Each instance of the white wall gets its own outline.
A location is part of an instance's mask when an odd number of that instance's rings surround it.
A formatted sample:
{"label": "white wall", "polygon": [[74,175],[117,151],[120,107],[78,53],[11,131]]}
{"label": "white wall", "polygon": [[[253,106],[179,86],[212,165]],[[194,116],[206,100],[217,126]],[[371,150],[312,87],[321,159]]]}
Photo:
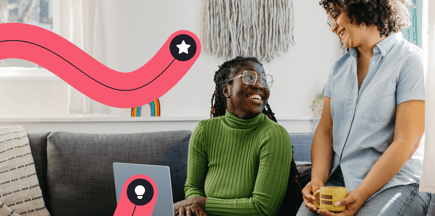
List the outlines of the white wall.
{"label": "white wall", "polygon": [[[326,23],[326,15],[322,8],[318,5],[318,1],[294,0],[295,26],[295,37],[296,45],[270,63],[264,62],[265,72],[273,75],[275,82],[272,89],[269,104],[278,117],[292,117],[311,116],[310,104],[314,97],[323,87],[333,63],[340,55],[338,38],[328,30]],[[125,72],[135,70],[143,65],[150,59],[173,32],[184,29],[191,31],[202,39],[205,0],[180,1],[170,0],[161,0],[157,1],[149,0],[113,0],[107,2],[109,8],[110,30],[114,56],[113,69]],[[0,78],[0,117],[14,118],[21,117],[72,117],[67,114],[67,84],[58,79],[6,80]],[[213,76],[219,65],[223,63],[224,59],[218,59],[203,51],[197,61],[186,75],[177,85],[161,98],[161,112],[163,116],[171,117],[184,116],[209,116],[210,102],[214,87]],[[130,109],[118,109],[118,116],[130,116]]]}

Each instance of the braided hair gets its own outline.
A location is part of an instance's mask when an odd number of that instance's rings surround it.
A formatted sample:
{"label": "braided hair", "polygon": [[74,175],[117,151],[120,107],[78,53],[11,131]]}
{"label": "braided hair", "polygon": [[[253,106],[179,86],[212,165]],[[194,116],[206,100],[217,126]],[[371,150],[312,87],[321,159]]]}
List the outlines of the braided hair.
{"label": "braided hair", "polygon": [[[243,65],[248,62],[254,62],[262,65],[257,58],[253,57],[241,57],[239,56],[231,60],[224,62],[215,73],[214,78],[215,86],[215,90],[212,96],[211,105],[210,118],[221,116],[225,115],[226,109],[226,98],[222,91],[222,87],[227,81],[231,77],[238,71],[239,66]],[[297,212],[303,200],[302,197],[302,190],[300,182],[300,174],[297,169],[294,159],[292,157],[291,165],[289,181],[288,182],[287,191],[281,206],[281,210],[287,213],[292,213],[289,215],[296,215]],[[275,115],[272,111],[268,103],[267,103],[265,108],[262,112],[269,117],[273,121],[277,122]],[[228,82],[229,84],[232,80]]]}

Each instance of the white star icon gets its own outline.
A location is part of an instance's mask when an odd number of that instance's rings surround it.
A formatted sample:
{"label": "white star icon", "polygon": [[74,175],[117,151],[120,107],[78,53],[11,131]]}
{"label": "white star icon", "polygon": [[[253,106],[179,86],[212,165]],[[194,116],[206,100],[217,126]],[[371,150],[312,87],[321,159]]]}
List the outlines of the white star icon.
{"label": "white star icon", "polygon": [[188,54],[188,49],[191,45],[186,44],[184,40],[183,40],[181,44],[176,45],[179,49],[179,54],[184,53]]}

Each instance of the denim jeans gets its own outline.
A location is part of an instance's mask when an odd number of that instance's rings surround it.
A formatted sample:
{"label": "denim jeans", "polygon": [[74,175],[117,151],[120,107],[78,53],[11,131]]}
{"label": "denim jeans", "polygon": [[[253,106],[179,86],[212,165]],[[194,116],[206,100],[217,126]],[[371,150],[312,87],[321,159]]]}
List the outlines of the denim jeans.
{"label": "denim jeans", "polygon": [[[355,216],[376,216],[374,215],[383,216],[422,216],[426,215],[426,209],[429,204],[431,196],[430,194],[419,192],[419,184],[410,184],[408,185],[401,185],[392,187],[385,190],[365,202]],[[326,186],[345,186],[340,170],[333,174],[326,184]],[[321,215],[314,212],[310,212],[305,206],[303,202],[296,216],[314,216]]]}

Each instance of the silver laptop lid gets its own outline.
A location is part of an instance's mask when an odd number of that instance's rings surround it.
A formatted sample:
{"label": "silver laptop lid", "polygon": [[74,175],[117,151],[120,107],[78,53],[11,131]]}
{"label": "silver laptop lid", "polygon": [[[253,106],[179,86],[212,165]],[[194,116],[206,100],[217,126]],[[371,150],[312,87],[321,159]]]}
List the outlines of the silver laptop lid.
{"label": "silver laptop lid", "polygon": [[113,164],[115,185],[116,191],[117,202],[118,204],[121,195],[124,184],[129,178],[135,175],[142,174],[147,176],[153,179],[157,186],[158,190],[158,194],[157,198],[153,212],[153,215],[163,215],[174,216],[173,203],[172,191],[170,174],[170,170],[168,166],[152,165],[138,164],[124,163],[114,162]]}

